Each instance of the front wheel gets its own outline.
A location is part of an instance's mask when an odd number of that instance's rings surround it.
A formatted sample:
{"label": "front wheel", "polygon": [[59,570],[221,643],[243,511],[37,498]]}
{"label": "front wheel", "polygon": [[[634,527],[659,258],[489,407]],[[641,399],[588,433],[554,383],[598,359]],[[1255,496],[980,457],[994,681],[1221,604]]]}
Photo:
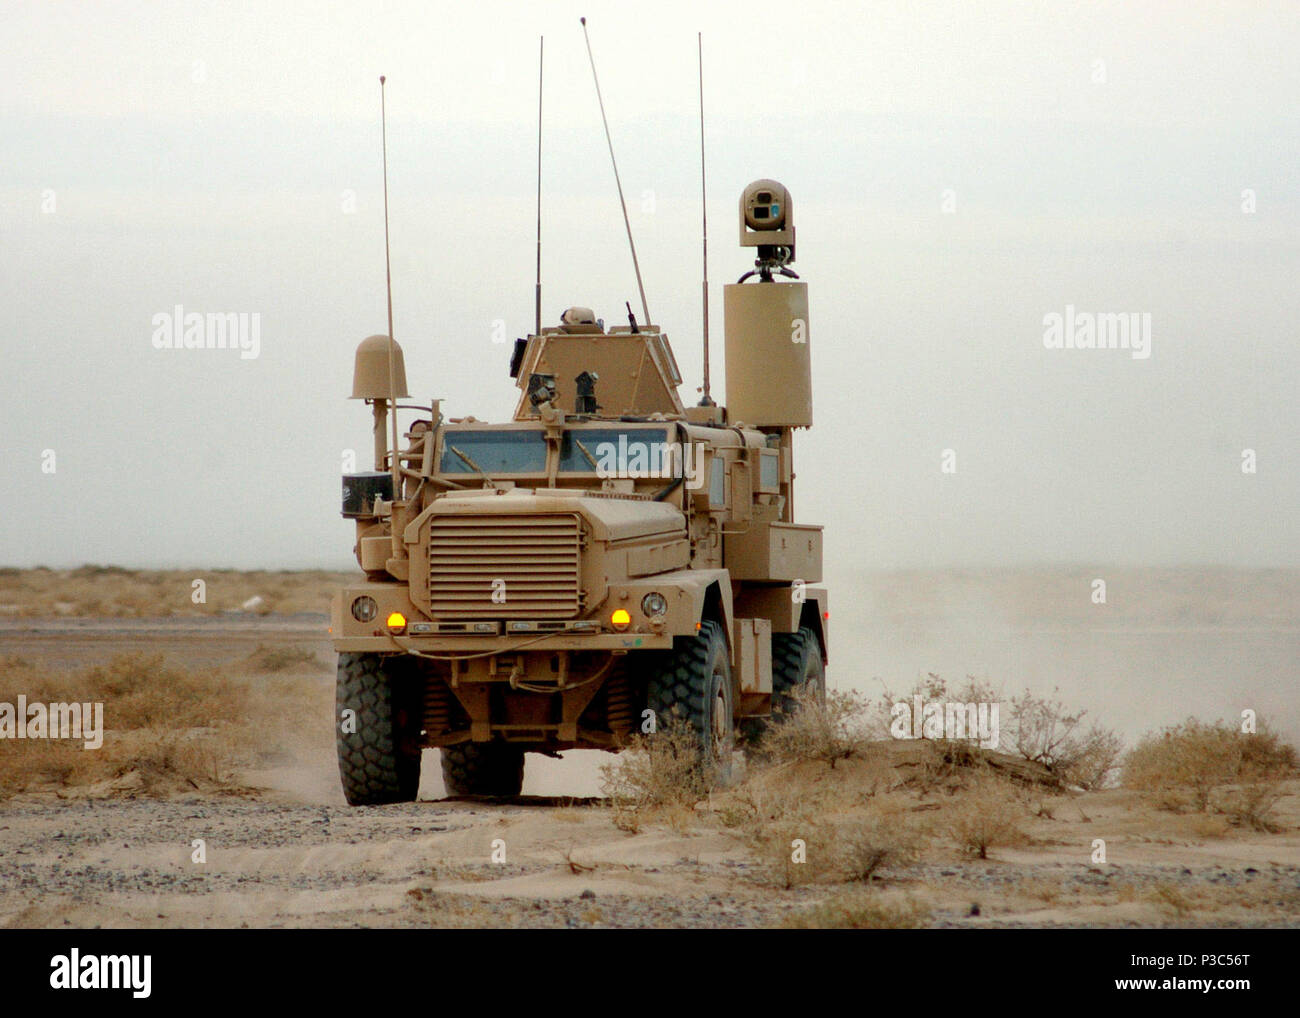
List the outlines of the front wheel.
{"label": "front wheel", "polygon": [[701,761],[707,777],[713,782],[724,783],[730,778],[732,752],[734,741],[734,699],[728,647],[721,627],[714,621],[700,623],[698,635],[676,638],[670,659],[649,678],[647,704],[655,712],[657,726],[668,724],[675,716],[693,730],[701,748]]}
{"label": "front wheel", "polygon": [[377,805],[415,800],[418,791],[420,771],[419,719],[409,704],[409,687],[399,678],[396,658],[370,653],[345,653],[339,653],[336,692],[336,746],[340,775],[345,797],[350,805]]}

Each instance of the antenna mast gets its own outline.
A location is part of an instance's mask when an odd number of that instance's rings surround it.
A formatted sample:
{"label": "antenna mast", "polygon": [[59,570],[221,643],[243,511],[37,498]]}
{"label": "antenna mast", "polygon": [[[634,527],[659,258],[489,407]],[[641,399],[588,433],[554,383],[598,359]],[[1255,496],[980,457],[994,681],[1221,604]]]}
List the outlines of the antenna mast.
{"label": "antenna mast", "polygon": [[702,32],[697,34],[699,81],[701,156],[702,213],[703,271],[703,391],[700,406],[715,406],[711,397],[710,378],[708,268],[707,253],[707,191],[705,169],[705,138],[704,97],[702,67]]}
{"label": "antenna mast", "polygon": [[535,335],[541,334],[541,200],[542,176],[542,112],[543,80],[544,35],[539,40],[538,145],[537,170],[537,242],[536,265],[535,306]]}
{"label": "antenna mast", "polygon": [[635,270],[638,288],[642,304],[645,322],[647,326],[651,321],[629,221],[606,115],[586,26],[586,18],[581,16],[580,20],[582,25],[594,81],[617,186],[619,197]]}
{"label": "antenna mast", "polygon": [[391,417],[391,445],[390,460],[393,482],[393,496],[396,501],[401,496],[395,375],[393,346],[394,346],[391,278],[386,147],[386,133],[385,76],[381,75],[379,79],[381,87],[381,139],[383,166],[386,280],[388,328],[389,337],[388,352],[389,398]]}

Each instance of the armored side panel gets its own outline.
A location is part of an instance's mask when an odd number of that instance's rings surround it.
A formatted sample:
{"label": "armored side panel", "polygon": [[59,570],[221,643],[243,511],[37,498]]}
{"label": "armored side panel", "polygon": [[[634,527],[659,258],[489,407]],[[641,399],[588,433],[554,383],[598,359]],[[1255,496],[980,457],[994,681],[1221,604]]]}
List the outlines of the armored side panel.
{"label": "armored side panel", "polygon": [[809,427],[813,424],[807,285],[801,282],[764,282],[725,285],[724,289],[727,411],[729,420],[753,427]]}

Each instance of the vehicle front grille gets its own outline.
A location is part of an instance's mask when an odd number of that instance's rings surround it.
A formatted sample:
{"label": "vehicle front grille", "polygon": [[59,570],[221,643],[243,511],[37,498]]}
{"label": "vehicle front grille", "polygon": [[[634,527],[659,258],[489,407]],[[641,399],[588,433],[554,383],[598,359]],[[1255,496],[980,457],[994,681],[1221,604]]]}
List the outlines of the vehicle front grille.
{"label": "vehicle front grille", "polygon": [[581,609],[579,520],[575,514],[474,515],[435,516],[429,523],[429,607],[434,618],[459,618],[555,619],[575,617]]}

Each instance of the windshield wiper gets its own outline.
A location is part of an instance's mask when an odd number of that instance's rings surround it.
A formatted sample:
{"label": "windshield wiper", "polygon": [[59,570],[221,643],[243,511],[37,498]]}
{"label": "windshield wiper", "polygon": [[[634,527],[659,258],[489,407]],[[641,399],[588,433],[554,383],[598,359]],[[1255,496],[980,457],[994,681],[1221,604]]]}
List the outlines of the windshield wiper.
{"label": "windshield wiper", "polygon": [[483,480],[489,484],[494,484],[491,479],[481,467],[470,457],[455,446],[448,445],[447,448],[481,476]]}
{"label": "windshield wiper", "polygon": [[575,436],[570,436],[578,448],[594,469],[599,470],[599,465],[597,461],[592,455],[585,445]]}

